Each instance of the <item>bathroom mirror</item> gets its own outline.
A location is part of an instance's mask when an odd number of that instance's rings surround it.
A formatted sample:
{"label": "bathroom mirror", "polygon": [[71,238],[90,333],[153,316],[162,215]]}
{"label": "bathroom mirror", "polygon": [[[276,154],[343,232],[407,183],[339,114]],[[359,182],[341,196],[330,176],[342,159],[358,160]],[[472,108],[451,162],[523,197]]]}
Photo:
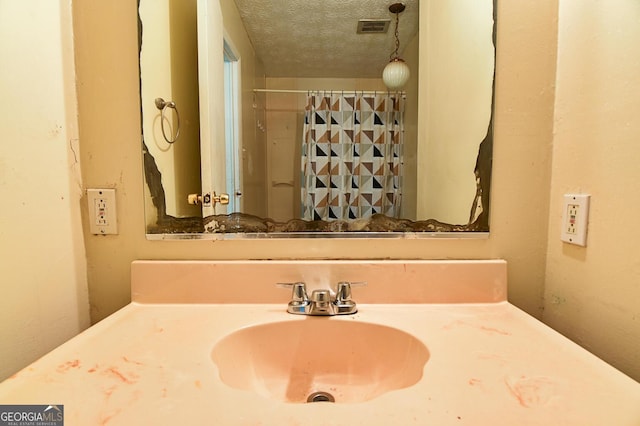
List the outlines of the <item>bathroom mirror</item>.
{"label": "bathroom mirror", "polygon": [[[140,40],[140,67],[147,236],[152,239],[179,238],[374,236],[482,236],[489,231],[489,202],[493,137],[493,101],[496,25],[494,0],[406,0],[404,11],[396,15],[389,11],[390,1],[328,0],[317,2],[238,0],[139,0]],[[400,92],[388,92],[380,76],[396,45],[396,23],[399,56],[410,66],[410,79]],[[359,19],[365,21],[364,33],[358,31]],[[387,32],[374,32],[384,26]]]}

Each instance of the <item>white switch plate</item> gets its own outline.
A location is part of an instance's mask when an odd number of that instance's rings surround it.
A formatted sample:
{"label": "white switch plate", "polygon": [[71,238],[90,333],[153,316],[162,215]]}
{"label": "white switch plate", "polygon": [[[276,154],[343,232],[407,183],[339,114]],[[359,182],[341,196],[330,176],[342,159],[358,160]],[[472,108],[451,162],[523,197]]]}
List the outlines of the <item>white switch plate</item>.
{"label": "white switch plate", "polygon": [[586,247],[587,230],[588,218],[590,195],[586,194],[565,194],[563,200],[563,212],[562,221],[561,240],[568,243]]}
{"label": "white switch plate", "polygon": [[116,198],[115,189],[87,189],[87,193],[89,217],[90,232],[97,235],[114,234],[118,233],[117,225],[116,204]]}

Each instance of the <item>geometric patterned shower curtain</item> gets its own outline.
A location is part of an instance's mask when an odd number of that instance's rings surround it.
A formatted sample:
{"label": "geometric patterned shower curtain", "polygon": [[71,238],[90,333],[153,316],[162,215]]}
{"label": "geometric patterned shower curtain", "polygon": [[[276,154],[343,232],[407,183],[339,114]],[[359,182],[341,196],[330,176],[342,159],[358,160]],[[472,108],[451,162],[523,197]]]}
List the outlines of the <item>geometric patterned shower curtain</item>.
{"label": "geometric patterned shower curtain", "polygon": [[364,218],[379,212],[391,217],[399,217],[401,199],[404,127],[403,122],[405,99],[404,94],[392,93],[371,94],[359,92],[309,92],[305,113],[302,148],[301,181],[302,218],[306,220],[331,220]]}

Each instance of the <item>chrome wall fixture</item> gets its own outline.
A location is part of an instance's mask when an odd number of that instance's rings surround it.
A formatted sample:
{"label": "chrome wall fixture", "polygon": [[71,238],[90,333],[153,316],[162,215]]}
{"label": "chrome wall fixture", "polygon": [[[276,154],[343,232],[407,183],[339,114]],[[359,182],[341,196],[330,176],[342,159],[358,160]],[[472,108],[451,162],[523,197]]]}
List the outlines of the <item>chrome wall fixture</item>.
{"label": "chrome wall fixture", "polygon": [[[179,136],[180,132],[180,118],[176,104],[172,101],[166,101],[162,98],[156,98],[155,103],[156,107],[161,111],[161,126],[162,134],[164,138],[167,143],[172,144],[176,142]],[[171,138],[167,137],[165,129],[165,118],[164,113],[167,108],[171,108],[175,111],[176,119],[176,128],[175,137]]]}

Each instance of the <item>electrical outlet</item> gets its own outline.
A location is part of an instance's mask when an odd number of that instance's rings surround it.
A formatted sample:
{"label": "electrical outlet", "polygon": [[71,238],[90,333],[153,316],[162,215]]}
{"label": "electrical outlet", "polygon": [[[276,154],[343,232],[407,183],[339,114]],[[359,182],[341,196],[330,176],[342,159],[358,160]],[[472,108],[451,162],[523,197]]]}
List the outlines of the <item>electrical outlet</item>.
{"label": "electrical outlet", "polygon": [[578,213],[580,210],[580,204],[567,204],[567,216],[566,233],[573,235],[577,235],[577,228],[576,224]]}
{"label": "electrical outlet", "polygon": [[565,194],[563,200],[563,212],[562,225],[561,240],[568,243],[586,247],[587,227],[590,195],[584,194]]}
{"label": "electrical outlet", "polygon": [[98,235],[113,234],[118,234],[117,225],[116,204],[115,189],[87,189],[87,193],[89,216],[90,233]]}

